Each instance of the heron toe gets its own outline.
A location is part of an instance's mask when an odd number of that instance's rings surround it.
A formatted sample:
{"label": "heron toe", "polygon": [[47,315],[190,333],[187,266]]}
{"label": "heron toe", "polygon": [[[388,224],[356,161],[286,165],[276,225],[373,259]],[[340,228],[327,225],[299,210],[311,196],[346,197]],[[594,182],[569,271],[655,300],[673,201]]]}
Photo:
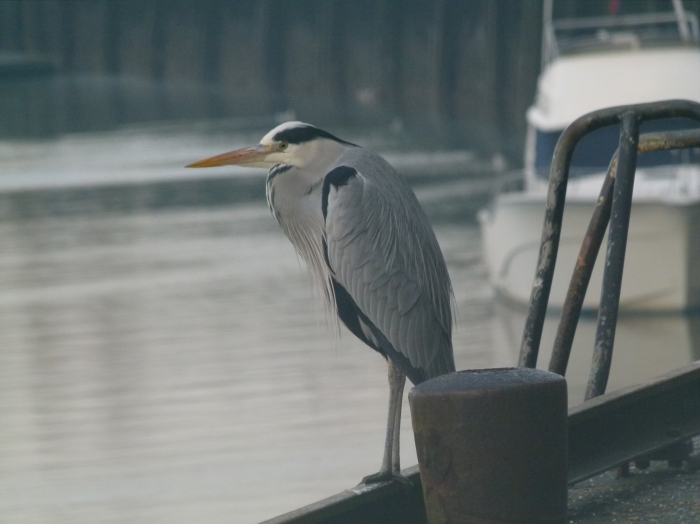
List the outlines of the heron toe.
{"label": "heron toe", "polygon": [[397,473],[389,471],[384,472],[380,472],[366,476],[361,481],[360,485],[368,485],[386,482],[398,482],[406,486],[407,488],[413,485],[410,479],[397,472]]}

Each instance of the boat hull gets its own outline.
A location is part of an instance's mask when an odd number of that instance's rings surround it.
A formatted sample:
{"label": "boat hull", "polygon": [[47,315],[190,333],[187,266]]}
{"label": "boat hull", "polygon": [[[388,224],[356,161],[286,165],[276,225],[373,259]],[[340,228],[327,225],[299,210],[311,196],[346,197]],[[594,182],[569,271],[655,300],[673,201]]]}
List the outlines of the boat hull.
{"label": "boat hull", "polygon": [[[700,262],[700,201],[673,203],[661,201],[634,202],[632,210],[621,293],[620,309],[630,311],[682,311],[700,307]],[[544,217],[545,201],[544,196],[523,192],[498,195],[490,209],[482,210],[479,215],[486,263],[491,283],[500,295],[519,303],[529,302],[538,254]],[[555,273],[549,303],[551,307],[562,308],[581,244],[595,205],[594,201],[567,201]],[[607,235],[596,263],[584,304],[584,309],[593,310],[598,308],[602,284],[603,264],[607,242]]]}

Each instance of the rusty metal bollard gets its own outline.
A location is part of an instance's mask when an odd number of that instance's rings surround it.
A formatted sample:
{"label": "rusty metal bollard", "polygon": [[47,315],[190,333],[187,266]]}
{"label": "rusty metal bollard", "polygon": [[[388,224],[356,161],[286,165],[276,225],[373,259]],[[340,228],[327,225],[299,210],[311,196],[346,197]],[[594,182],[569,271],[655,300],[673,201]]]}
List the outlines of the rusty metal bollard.
{"label": "rusty metal bollard", "polygon": [[414,387],[409,395],[417,452],[429,524],[537,524],[541,523],[554,524],[565,523],[567,513],[567,391],[565,379],[559,375],[531,368],[503,368],[464,371],[438,377]]}

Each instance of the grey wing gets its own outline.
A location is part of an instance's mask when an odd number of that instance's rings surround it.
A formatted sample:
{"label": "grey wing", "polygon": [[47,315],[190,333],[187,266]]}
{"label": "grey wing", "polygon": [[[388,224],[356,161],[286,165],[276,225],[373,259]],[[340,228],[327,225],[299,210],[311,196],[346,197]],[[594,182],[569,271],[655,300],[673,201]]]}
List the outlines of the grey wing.
{"label": "grey wing", "polygon": [[[410,188],[398,177],[393,187],[384,188],[352,168],[342,166],[330,172],[324,183],[323,196],[324,227],[327,257],[338,295],[338,286],[349,295],[358,318],[354,330],[348,321],[347,303],[338,302],[338,313],[343,321],[356,335],[395,361],[412,382],[416,383],[455,370],[451,339],[452,320],[451,307],[451,287],[445,263],[431,227]],[[357,334],[358,324],[363,333]]]}

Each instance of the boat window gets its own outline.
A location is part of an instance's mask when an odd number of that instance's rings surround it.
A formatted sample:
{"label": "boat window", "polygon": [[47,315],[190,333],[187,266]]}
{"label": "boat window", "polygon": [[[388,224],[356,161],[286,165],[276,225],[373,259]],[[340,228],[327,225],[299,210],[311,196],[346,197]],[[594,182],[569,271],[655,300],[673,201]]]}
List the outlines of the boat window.
{"label": "boat window", "polygon": [[[586,135],[577,145],[573,154],[570,172],[572,177],[599,172],[606,170],[613,155],[618,146],[620,129],[619,124],[596,130]],[[660,151],[642,154],[638,157],[637,166],[642,167],[648,167],[671,164],[700,163],[700,149],[686,150]],[[535,164],[537,176],[548,179],[553,153],[561,131],[545,132],[538,130],[536,138],[536,153]],[[641,127],[641,133],[698,128],[700,124],[690,119],[678,118],[652,121],[643,123]]]}

